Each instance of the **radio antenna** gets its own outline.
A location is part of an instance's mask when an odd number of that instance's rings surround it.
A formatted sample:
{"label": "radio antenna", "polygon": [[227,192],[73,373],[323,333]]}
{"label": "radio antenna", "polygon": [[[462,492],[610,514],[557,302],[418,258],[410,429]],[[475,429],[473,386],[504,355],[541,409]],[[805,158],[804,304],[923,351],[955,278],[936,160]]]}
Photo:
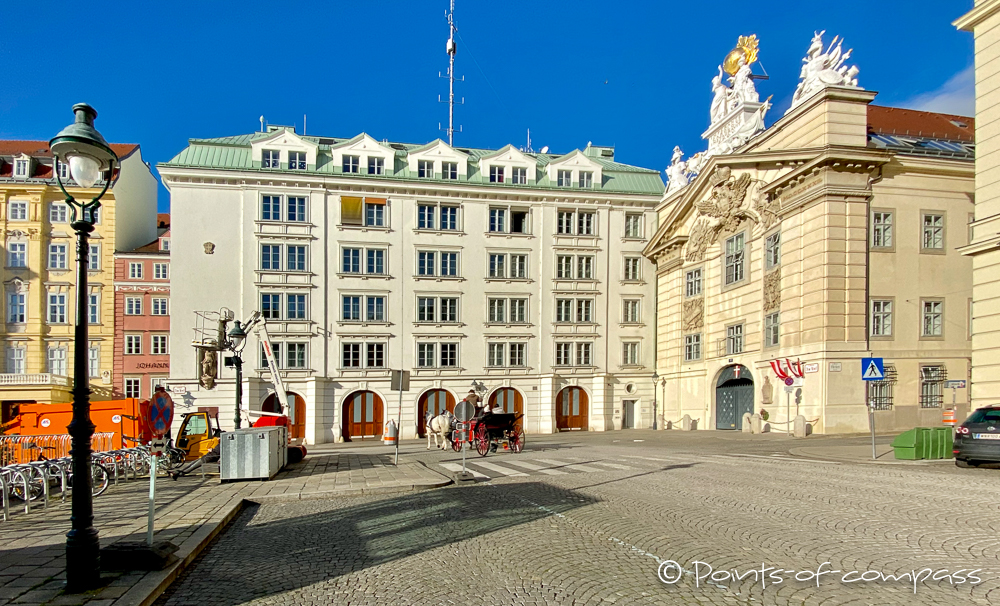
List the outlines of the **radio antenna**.
{"label": "radio antenna", "polygon": [[[455,99],[454,88],[456,80],[454,68],[456,50],[455,34],[457,30],[454,21],[454,16],[455,0],[450,0],[450,10],[446,15],[449,27],[449,38],[447,42],[446,51],[449,56],[449,66],[447,76],[449,80],[449,121],[447,131],[449,145],[453,146],[453,136],[455,132],[454,123],[454,107],[456,103]],[[461,82],[464,81],[464,77],[457,80]],[[464,98],[458,104],[464,104]],[[457,132],[462,132],[461,126]],[[443,102],[441,99],[439,94],[439,102]],[[439,77],[444,77],[439,73]]]}

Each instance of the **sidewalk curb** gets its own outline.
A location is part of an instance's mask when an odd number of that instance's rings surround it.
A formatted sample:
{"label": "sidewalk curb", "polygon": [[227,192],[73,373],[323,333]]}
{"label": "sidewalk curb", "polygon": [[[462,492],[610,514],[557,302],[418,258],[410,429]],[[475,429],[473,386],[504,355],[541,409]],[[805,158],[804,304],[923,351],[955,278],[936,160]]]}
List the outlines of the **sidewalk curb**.
{"label": "sidewalk curb", "polygon": [[287,494],[250,496],[246,497],[246,501],[256,503],[264,504],[335,498],[340,497],[385,494],[393,494],[431,490],[449,485],[453,483],[449,478],[441,482],[365,488],[354,488]]}
{"label": "sidewalk curb", "polygon": [[[788,449],[789,454],[804,459],[845,463],[880,465],[915,466],[921,466],[936,465],[948,463],[954,464],[954,459],[935,459],[913,460],[897,460],[891,457],[884,460],[876,460],[857,458],[838,457],[819,455],[802,451],[811,449],[810,447]],[[887,453],[882,456],[888,456],[893,453]]]}

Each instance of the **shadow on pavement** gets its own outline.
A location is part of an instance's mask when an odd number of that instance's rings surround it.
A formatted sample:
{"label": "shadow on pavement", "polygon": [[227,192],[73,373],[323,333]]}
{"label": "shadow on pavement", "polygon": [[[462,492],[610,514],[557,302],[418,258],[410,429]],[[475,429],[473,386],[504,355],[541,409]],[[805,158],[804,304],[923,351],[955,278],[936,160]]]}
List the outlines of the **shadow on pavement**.
{"label": "shadow on pavement", "polygon": [[576,487],[578,489],[590,488],[636,478],[660,473],[664,471],[669,471],[679,469],[692,468],[700,463],[694,462],[692,463],[678,464],[666,466],[659,469],[630,475],[614,479],[588,485]]}

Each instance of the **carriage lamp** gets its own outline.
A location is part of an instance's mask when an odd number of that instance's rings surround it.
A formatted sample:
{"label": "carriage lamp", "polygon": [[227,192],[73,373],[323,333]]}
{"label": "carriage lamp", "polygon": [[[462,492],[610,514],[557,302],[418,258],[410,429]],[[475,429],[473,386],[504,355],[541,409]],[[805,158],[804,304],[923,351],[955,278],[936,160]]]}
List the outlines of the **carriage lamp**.
{"label": "carriage lamp", "polygon": [[118,158],[104,138],[93,126],[97,112],[87,104],[73,105],[75,121],[50,140],[49,146],[56,161],[68,163],[73,180],[82,188],[91,189],[100,179],[103,171],[107,171],[103,189],[88,202],[78,202],[66,189],[59,174],[58,166],[52,166],[58,183],[71,210],[71,226],[77,234],[77,296],[74,343],[73,415],[67,430],[71,437],[71,451],[73,475],[77,484],[72,492],[71,511],[71,530],[67,533],[66,550],[66,589],[70,592],[81,592],[100,586],[100,544],[97,530],[93,527],[93,501],[91,481],[91,440],[95,427],[90,416],[90,394],[88,370],[88,298],[87,271],[89,251],[89,234],[93,231],[96,211],[100,206],[100,200],[112,184]]}
{"label": "carriage lamp", "polygon": [[241,355],[247,335],[239,320],[236,320],[232,329],[228,332],[226,346],[233,354],[231,358],[236,374],[236,403],[234,424],[236,429],[241,429],[242,378],[242,367],[243,361]]}

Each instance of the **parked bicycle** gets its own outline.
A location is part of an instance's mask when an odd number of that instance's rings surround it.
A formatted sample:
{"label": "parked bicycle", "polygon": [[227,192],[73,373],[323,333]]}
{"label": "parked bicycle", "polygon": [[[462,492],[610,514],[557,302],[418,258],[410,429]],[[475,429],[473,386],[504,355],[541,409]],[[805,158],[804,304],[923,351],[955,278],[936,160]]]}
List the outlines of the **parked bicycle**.
{"label": "parked bicycle", "polygon": [[[43,454],[42,450],[55,450],[55,447],[39,447],[32,442],[25,445],[25,450],[38,450],[37,460],[24,464],[11,466],[18,476],[9,488],[14,496],[22,501],[29,500],[33,501],[55,488],[59,488],[62,492],[73,487],[73,477],[72,460],[69,456],[50,460]],[[97,497],[106,491],[110,483],[110,472],[101,462],[103,453],[96,453],[92,455],[91,468],[92,494]]]}

